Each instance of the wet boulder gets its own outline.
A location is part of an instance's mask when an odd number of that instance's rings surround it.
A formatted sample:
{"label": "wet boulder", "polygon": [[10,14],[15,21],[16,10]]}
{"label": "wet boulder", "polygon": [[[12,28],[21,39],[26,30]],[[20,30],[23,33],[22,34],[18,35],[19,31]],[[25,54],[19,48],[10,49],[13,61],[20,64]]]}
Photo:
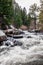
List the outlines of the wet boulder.
{"label": "wet boulder", "polygon": [[22,42],[16,41],[14,42],[14,46],[22,46]]}
{"label": "wet boulder", "polygon": [[31,36],[27,36],[27,38],[33,38]]}
{"label": "wet boulder", "polygon": [[12,47],[17,46],[22,46],[22,42],[20,42],[15,40],[11,41],[12,40],[8,40],[3,42],[4,44],[4,45]]}
{"label": "wet boulder", "polygon": [[0,46],[4,45],[3,44],[3,42],[0,42]]}
{"label": "wet boulder", "polygon": [[6,46],[14,46],[13,42],[9,40],[8,39],[5,43]]}

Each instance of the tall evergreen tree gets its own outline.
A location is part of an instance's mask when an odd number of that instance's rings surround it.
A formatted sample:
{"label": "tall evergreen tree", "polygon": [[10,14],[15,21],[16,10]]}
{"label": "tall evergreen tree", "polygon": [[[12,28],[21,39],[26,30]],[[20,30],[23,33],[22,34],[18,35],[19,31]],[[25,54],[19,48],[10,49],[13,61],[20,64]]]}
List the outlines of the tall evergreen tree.
{"label": "tall evergreen tree", "polygon": [[24,7],[21,14],[23,25],[26,25],[27,19],[27,15],[26,8]]}
{"label": "tall evergreen tree", "polygon": [[13,11],[12,0],[0,0],[0,17],[2,17],[3,21],[6,23],[10,23],[13,16]]}
{"label": "tall evergreen tree", "polygon": [[15,5],[14,14],[14,21],[15,27],[19,28],[22,24],[21,13],[21,7],[19,7],[18,3],[14,3],[17,5]]}
{"label": "tall evergreen tree", "polygon": [[31,18],[30,13],[28,13],[27,18],[27,26],[29,27],[31,22]]}

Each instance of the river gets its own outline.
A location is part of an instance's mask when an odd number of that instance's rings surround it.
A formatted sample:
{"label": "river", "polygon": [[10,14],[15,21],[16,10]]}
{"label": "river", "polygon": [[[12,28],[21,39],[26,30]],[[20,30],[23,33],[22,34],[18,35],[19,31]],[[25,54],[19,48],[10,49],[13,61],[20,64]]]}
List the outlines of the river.
{"label": "river", "polygon": [[0,65],[43,65],[43,35],[39,35],[41,34],[37,35],[32,35],[31,34],[32,38],[27,38],[25,37],[21,39],[15,39],[23,43],[23,45],[21,46],[16,46],[12,47],[6,46],[2,45],[4,46],[0,46]]}

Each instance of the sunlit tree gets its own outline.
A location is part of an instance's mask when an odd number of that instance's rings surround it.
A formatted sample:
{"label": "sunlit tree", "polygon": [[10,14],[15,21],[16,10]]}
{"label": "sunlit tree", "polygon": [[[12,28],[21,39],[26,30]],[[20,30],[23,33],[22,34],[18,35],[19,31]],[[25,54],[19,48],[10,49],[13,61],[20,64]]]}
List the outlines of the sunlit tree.
{"label": "sunlit tree", "polygon": [[29,10],[31,11],[29,12],[31,17],[34,21],[35,28],[36,30],[36,22],[37,16],[36,12],[39,12],[39,8],[35,2],[33,5],[31,5]]}
{"label": "sunlit tree", "polygon": [[39,17],[39,20],[42,24],[43,22],[43,0],[40,0],[41,5]]}

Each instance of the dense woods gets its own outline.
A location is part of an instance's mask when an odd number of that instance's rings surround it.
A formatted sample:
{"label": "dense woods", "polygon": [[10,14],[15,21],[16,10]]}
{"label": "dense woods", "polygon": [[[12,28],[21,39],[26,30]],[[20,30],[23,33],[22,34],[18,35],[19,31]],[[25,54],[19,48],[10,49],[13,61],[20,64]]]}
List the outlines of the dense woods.
{"label": "dense woods", "polygon": [[[31,22],[32,18],[33,19],[35,24],[36,24],[35,21],[36,23],[36,19],[37,17],[36,12],[38,12],[39,8],[36,3],[30,6],[30,8],[28,13],[28,15],[25,7],[22,9],[18,4],[18,2],[17,4],[15,0],[14,1],[13,3],[13,0],[0,0],[0,16],[2,19],[1,23],[2,22],[6,24],[12,24],[16,27],[18,28],[22,25],[24,25],[28,27],[30,26]],[[42,22],[43,24],[43,8],[42,10],[43,6],[43,2],[41,1],[40,0],[41,6],[40,4],[41,8],[39,16],[39,22]],[[31,18],[31,16],[32,16],[32,17]]]}
{"label": "dense woods", "polygon": [[[23,9],[18,5],[19,4],[15,2],[14,4],[15,6],[14,11],[14,25],[18,28],[22,25],[24,25],[29,26],[30,22],[30,15],[28,14],[27,16],[27,12],[25,6]],[[17,5],[15,5],[15,4],[16,4]]]}
{"label": "dense woods", "polygon": [[[19,28],[22,24],[28,26],[30,23],[29,17],[31,16],[27,15],[26,9],[25,6],[23,10],[19,5],[17,5],[19,4],[14,1],[14,3],[13,3],[12,4],[12,0],[0,0],[0,17],[2,17],[3,21],[3,23],[10,24],[14,24],[15,26],[15,27]],[[14,4],[14,6],[12,5]]]}

